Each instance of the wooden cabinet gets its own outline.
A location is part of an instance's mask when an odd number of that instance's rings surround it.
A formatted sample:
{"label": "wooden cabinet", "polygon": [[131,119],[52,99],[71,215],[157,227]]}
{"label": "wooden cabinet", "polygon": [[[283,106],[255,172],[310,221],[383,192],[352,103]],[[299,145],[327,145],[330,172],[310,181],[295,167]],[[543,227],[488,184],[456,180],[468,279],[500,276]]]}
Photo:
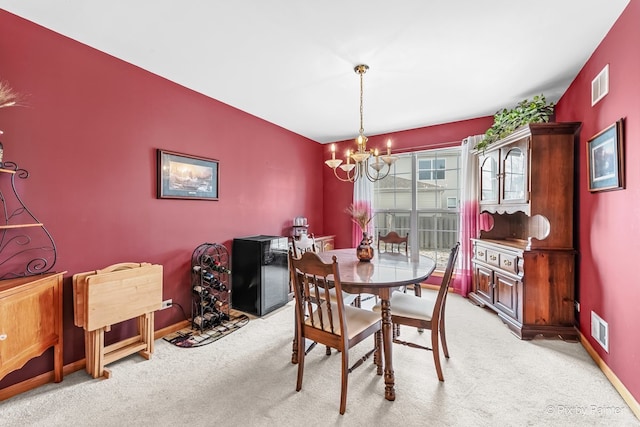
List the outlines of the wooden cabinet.
{"label": "wooden cabinet", "polygon": [[480,204],[487,209],[509,211],[515,211],[519,209],[526,210],[529,196],[528,163],[528,147],[530,139],[527,135],[506,146],[488,151],[480,155]]}
{"label": "wooden cabinet", "polygon": [[323,252],[331,250],[335,249],[334,248],[334,241],[335,235],[327,235],[329,236],[325,236],[315,237],[315,241],[316,247],[319,252]]}
{"label": "wooden cabinet", "polygon": [[577,338],[574,309],[575,263],[576,253],[574,243],[574,164],[576,142],[581,123],[545,123],[525,125],[509,136],[491,145],[483,153],[478,153],[479,171],[479,201],[480,211],[490,216],[490,227],[481,230],[479,239],[473,239],[473,286],[469,298],[476,303],[493,309],[518,337],[529,340],[537,335]]}
{"label": "wooden cabinet", "polygon": [[474,299],[478,299],[480,303],[485,303],[493,304],[493,270],[478,263],[474,263],[473,271],[474,293],[475,291]]}
{"label": "wooden cabinet", "polygon": [[494,271],[495,299],[494,303],[499,310],[512,318],[521,319],[521,315],[519,315],[518,310],[519,305],[518,298],[519,293],[518,289],[521,285],[521,281],[517,279],[504,275],[496,271],[495,273]]}
{"label": "wooden cabinet", "polygon": [[62,279],[65,272],[5,280],[0,283],[0,345],[0,379],[4,378],[7,374],[24,366],[29,360],[42,354],[50,347],[54,347],[54,379],[56,383],[62,381],[63,375],[63,359],[62,296],[63,286]]}
{"label": "wooden cabinet", "polygon": [[474,256],[473,260],[474,284],[473,300],[483,305],[487,305],[494,308],[502,316],[503,320],[521,322],[522,318],[521,306],[522,284],[524,273],[522,266],[523,251],[513,247],[506,247],[502,244],[477,239],[473,239]]}

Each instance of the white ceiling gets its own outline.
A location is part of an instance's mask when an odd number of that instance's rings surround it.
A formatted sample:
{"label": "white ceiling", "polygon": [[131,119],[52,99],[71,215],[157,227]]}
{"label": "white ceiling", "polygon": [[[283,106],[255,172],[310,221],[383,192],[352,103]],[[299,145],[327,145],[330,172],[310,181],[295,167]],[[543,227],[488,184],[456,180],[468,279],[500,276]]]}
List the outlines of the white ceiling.
{"label": "white ceiling", "polygon": [[334,0],[314,1],[292,0],[136,0],[87,1],[83,0],[0,0],[1,8],[175,82],[316,141],[323,143],[353,138],[359,129],[359,81],[353,66],[363,62],[371,67],[364,77],[364,126],[367,136],[490,115],[542,92],[554,103],[561,96],[624,9],[630,0],[397,0]]}

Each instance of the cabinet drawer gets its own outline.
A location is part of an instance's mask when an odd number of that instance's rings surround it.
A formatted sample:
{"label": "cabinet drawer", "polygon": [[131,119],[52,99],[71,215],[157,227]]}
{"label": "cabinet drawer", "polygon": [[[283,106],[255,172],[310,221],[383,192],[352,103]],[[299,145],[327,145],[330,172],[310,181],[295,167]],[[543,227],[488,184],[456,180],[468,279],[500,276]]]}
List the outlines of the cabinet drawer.
{"label": "cabinet drawer", "polygon": [[486,262],[491,265],[498,267],[500,266],[500,256],[499,252],[490,249],[486,249]]}
{"label": "cabinet drawer", "polygon": [[499,267],[504,270],[513,273],[517,273],[518,261],[518,257],[514,255],[505,254],[501,253],[499,256]]}
{"label": "cabinet drawer", "polygon": [[481,246],[475,245],[474,248],[474,258],[477,260],[481,261],[486,262],[487,259],[486,254],[486,248]]}

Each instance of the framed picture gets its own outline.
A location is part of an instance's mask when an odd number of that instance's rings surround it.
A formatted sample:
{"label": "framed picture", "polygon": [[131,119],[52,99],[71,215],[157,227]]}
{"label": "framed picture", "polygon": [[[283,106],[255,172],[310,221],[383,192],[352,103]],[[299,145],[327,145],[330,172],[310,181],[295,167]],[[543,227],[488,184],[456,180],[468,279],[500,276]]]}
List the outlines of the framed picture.
{"label": "framed picture", "polygon": [[157,149],[157,198],[219,200],[219,164],[217,160]]}
{"label": "framed picture", "polygon": [[587,152],[588,188],[590,192],[624,189],[624,151],[623,128],[623,119],[620,119],[587,141]]}

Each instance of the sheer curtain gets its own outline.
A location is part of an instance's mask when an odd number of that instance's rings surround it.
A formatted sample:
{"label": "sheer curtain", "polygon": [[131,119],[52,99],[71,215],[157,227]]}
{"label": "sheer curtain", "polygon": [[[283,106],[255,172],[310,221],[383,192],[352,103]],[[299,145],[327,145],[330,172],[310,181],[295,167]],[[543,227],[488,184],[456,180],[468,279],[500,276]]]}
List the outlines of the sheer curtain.
{"label": "sheer curtain", "polygon": [[460,238],[461,245],[460,252],[461,257],[460,268],[456,275],[453,286],[461,295],[466,297],[471,289],[472,275],[471,258],[472,260],[472,248],[470,239],[478,236],[479,230],[478,222],[479,214],[478,202],[479,198],[478,189],[478,166],[476,157],[472,151],[474,147],[485,135],[476,135],[467,137],[462,141],[461,154],[461,173],[462,185],[461,189]]}
{"label": "sheer curtain", "polygon": [[[374,188],[373,183],[363,176],[354,183],[353,201],[354,207],[365,207],[369,213],[373,212],[373,200]],[[354,222],[352,230],[352,247],[357,247],[360,243],[362,239],[362,232],[359,226],[358,227]],[[373,226],[373,221],[371,221],[367,227],[367,231],[372,238]]]}

